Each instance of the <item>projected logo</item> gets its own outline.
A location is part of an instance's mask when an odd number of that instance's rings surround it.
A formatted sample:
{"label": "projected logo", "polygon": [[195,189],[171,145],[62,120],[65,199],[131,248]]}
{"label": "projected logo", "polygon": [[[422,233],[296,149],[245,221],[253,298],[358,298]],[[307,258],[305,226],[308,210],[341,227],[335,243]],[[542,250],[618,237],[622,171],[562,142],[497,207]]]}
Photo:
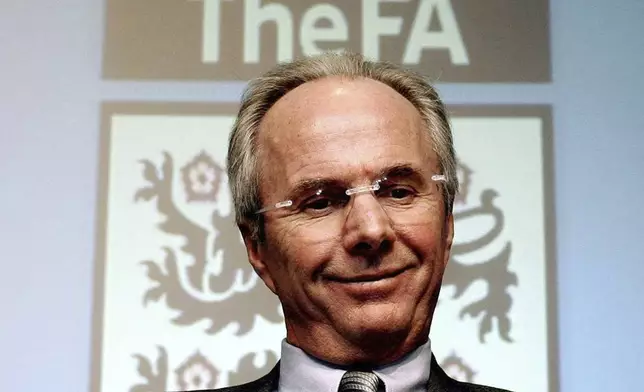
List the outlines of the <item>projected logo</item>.
{"label": "projected logo", "polygon": [[[144,296],[144,302],[159,301],[162,297],[169,308],[179,313],[171,321],[177,325],[189,325],[205,319],[211,324],[205,332],[216,333],[232,321],[238,322],[237,334],[245,334],[252,328],[254,317],[258,315],[272,322],[279,322],[283,320],[272,297],[261,284],[257,284],[258,278],[247,259],[246,252],[237,232],[232,212],[222,216],[215,207],[222,184],[223,169],[203,150],[181,169],[183,186],[181,190],[173,190],[173,177],[176,170],[171,154],[165,151],[162,164],[158,168],[149,160],[143,159],[143,174],[146,184],[136,192],[135,201],[153,201],[162,220],[157,227],[163,233],[180,238],[184,245],[176,250],[168,246],[164,246],[165,257],[163,262],[144,261],[148,278],[154,283]],[[207,202],[213,203],[210,226],[203,227],[183,214],[177,203]],[[184,192],[185,201],[175,200],[174,194]],[[240,304],[246,304],[241,310]]]}
{"label": "projected logo", "polygon": [[[94,392],[120,391],[139,392],[204,389],[240,384],[263,376],[275,365],[284,333],[283,316],[277,300],[252,271],[233,217],[224,166],[228,133],[233,121],[231,108],[204,106],[107,105],[105,109],[104,142],[103,179],[110,179],[103,190],[103,245],[99,247],[99,288],[97,308],[104,320],[95,324],[101,345],[95,349]],[[444,369],[455,378],[515,388],[529,380],[536,387],[548,385],[545,268],[544,242],[534,244],[533,232],[544,231],[542,151],[540,147],[543,124],[540,115],[511,117],[473,117],[464,115],[453,120],[462,189],[455,202],[456,237],[432,329],[432,348]],[[514,154],[501,154],[482,148],[491,137],[508,137],[511,145],[524,149]],[[507,173],[508,160],[537,176],[517,184],[516,173]],[[517,364],[517,380],[509,380],[504,367],[490,359],[499,357]],[[510,151],[503,143],[488,143],[489,148]],[[521,225],[530,214],[535,215],[526,228]],[[480,136],[492,129],[497,135]],[[514,202],[523,198],[529,205]]]}
{"label": "projected logo", "polygon": [[[458,299],[473,285],[480,280],[486,283],[487,291],[485,297],[462,308],[459,314],[461,318],[465,316],[477,317],[481,315],[478,335],[481,342],[485,342],[485,336],[492,331],[494,321],[498,329],[499,337],[508,342],[513,341],[510,337],[511,323],[509,315],[512,304],[512,299],[508,290],[510,286],[517,285],[517,275],[508,269],[511,253],[511,242],[503,240],[504,212],[493,203],[498,194],[497,190],[486,188],[478,196],[477,200],[467,200],[474,198],[470,194],[470,188],[474,171],[462,162],[458,163],[457,171],[461,188],[455,199],[454,218],[456,227],[468,226],[468,221],[474,221],[488,217],[490,222],[489,227],[479,229],[478,237],[462,242],[458,242],[458,235],[451,251],[451,258],[443,280],[443,286],[453,286],[455,290],[453,297]],[[502,249],[489,258],[478,258],[475,264],[460,263],[459,259],[474,255],[481,254],[495,242],[503,243]]]}
{"label": "projected logo", "polygon": [[[136,191],[135,200],[155,203],[157,210],[162,219],[157,228],[163,233],[181,238],[184,245],[177,250],[164,245],[165,258],[162,262],[150,260],[143,261],[151,285],[144,295],[143,303],[162,301],[177,314],[167,321],[179,326],[195,324],[204,319],[211,325],[204,332],[212,335],[234,322],[237,327],[235,333],[240,336],[248,334],[254,326],[254,320],[258,316],[272,323],[282,323],[283,319],[274,297],[259,280],[247,259],[246,251],[239,237],[233,213],[221,215],[215,207],[223,184],[224,170],[206,151],[202,151],[180,169],[176,168],[171,154],[164,151],[162,163],[157,167],[151,160],[142,159],[142,176],[146,184]],[[207,358],[197,351],[175,371],[177,386],[184,390],[214,388],[220,372]],[[132,392],[143,390],[157,391],[167,389],[167,351],[161,346],[157,362],[156,374],[149,372],[151,360],[137,354],[139,374],[147,381],[132,388]],[[252,354],[242,357],[237,371],[229,376],[229,384],[236,384],[250,376],[259,377],[269,371],[278,358],[271,352],[268,365],[259,369],[252,367]],[[179,203],[212,203],[211,225],[203,227],[182,213]],[[176,172],[181,173],[182,189],[173,189],[173,178]],[[175,200],[174,195],[183,193],[183,200]]]}

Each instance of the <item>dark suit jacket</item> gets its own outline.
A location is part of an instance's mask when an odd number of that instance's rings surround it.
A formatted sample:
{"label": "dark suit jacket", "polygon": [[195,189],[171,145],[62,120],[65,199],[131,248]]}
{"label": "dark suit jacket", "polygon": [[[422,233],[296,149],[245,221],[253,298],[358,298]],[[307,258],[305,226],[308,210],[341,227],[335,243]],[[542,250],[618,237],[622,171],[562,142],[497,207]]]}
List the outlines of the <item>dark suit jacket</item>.
{"label": "dark suit jacket", "polygon": [[[430,378],[428,385],[428,392],[509,392],[505,390],[456,381],[445,374],[432,355]],[[214,390],[202,391],[200,392],[273,392],[277,391],[279,376],[279,362],[268,374],[259,379],[246,384]]]}

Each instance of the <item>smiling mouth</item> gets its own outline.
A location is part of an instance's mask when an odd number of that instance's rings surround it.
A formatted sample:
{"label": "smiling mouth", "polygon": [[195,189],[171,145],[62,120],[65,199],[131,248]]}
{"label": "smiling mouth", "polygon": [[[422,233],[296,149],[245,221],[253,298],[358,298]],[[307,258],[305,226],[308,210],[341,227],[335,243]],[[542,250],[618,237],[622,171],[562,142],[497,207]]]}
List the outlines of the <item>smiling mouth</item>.
{"label": "smiling mouth", "polygon": [[381,272],[370,274],[365,274],[348,277],[334,276],[329,277],[326,279],[340,283],[363,283],[374,282],[387,279],[393,278],[405,272],[409,268],[403,268],[388,272]]}

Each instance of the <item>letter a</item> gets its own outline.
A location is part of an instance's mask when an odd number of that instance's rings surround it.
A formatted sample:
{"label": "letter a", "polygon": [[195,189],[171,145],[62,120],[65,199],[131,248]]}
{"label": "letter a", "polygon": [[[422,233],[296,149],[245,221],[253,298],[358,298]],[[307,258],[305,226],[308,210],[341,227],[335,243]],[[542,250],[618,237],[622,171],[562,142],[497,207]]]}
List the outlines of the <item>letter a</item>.
{"label": "letter a", "polygon": [[[403,63],[408,64],[419,64],[423,49],[448,49],[452,64],[459,65],[469,65],[469,59],[455,16],[450,0],[421,0],[416,17],[413,23],[408,43],[403,58]],[[430,26],[432,14],[435,9],[443,31],[437,32],[432,32],[428,31]]]}

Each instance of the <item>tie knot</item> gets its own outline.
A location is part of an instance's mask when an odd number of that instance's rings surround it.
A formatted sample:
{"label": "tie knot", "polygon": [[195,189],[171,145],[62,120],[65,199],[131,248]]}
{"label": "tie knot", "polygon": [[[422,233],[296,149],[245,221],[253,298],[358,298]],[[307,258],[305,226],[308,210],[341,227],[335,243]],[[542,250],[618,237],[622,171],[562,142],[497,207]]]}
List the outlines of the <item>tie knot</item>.
{"label": "tie knot", "polygon": [[384,385],[378,376],[371,372],[355,371],[348,371],[343,376],[339,385],[338,392],[384,392]]}

